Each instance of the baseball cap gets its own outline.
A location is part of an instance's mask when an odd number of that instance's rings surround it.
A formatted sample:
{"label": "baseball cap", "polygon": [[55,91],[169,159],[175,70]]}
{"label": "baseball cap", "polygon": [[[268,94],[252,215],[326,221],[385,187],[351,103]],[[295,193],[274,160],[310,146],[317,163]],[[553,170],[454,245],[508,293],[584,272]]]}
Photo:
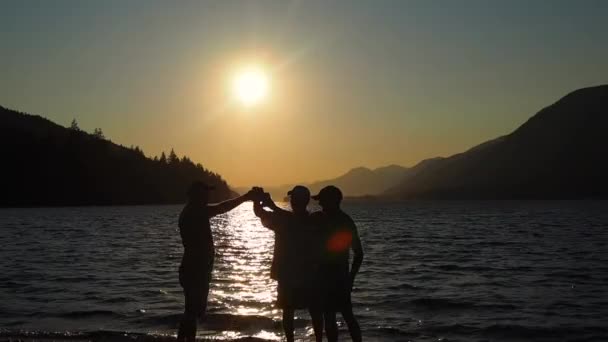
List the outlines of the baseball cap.
{"label": "baseball cap", "polygon": [[343,198],[343,196],[341,190],[335,186],[331,185],[330,185],[321,189],[317,195],[311,197],[315,200],[326,199],[332,201],[340,202]]}
{"label": "baseball cap", "polygon": [[310,196],[310,192],[308,188],[304,186],[300,185],[296,185],[292,190],[288,191],[287,195],[291,196],[304,197],[309,198]]}

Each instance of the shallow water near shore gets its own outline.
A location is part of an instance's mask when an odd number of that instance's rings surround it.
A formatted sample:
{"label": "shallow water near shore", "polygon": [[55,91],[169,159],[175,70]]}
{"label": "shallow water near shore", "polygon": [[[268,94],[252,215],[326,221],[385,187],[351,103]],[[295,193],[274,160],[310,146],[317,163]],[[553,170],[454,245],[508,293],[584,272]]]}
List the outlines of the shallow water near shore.
{"label": "shallow water near shore", "polygon": [[[475,202],[428,201],[386,204],[376,203],[345,204],[345,209],[357,222],[366,252],[365,259],[353,293],[354,307],[367,341],[602,341],[608,340],[608,231],[608,201],[517,201]],[[133,206],[129,207],[99,207],[0,209],[0,339],[16,335],[54,339],[116,340],[120,335],[130,340],[163,340],[175,334],[184,301],[176,276],[182,250],[176,223],[181,206]],[[276,284],[269,278],[273,233],[263,228],[253,214],[250,204],[244,204],[235,210],[212,221],[217,253],[207,321],[198,328],[200,337],[228,340],[250,336],[266,340],[281,340],[280,313],[274,306]],[[308,313],[300,311],[296,322],[298,338],[304,341],[312,340]],[[341,326],[341,340],[348,340],[346,329]]]}

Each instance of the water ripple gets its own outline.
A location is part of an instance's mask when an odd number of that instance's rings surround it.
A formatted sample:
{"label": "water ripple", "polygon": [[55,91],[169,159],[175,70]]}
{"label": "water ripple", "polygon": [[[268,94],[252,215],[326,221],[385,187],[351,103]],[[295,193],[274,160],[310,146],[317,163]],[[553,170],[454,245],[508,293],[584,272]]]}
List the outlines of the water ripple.
{"label": "water ripple", "polygon": [[[608,340],[605,318],[608,314],[608,202],[536,202],[500,201],[496,202],[412,202],[397,204],[352,204],[345,207],[358,224],[365,247],[366,257],[353,293],[354,304],[366,337],[371,341],[460,341],[483,340],[501,341]],[[146,340],[163,340],[174,333],[183,307],[183,297],[176,277],[182,251],[176,224],[180,206],[0,209],[0,329],[0,335],[55,336],[55,331],[72,331],[75,336],[111,336],[105,339]],[[210,297],[209,319],[201,328],[201,335],[225,339],[252,336],[275,341],[280,335],[279,312],[274,305],[276,285],[269,277],[274,234],[263,228],[252,213],[249,203],[228,214],[215,218],[212,222],[217,250],[216,264]],[[298,312],[298,335],[308,339],[311,333],[307,312]]]}

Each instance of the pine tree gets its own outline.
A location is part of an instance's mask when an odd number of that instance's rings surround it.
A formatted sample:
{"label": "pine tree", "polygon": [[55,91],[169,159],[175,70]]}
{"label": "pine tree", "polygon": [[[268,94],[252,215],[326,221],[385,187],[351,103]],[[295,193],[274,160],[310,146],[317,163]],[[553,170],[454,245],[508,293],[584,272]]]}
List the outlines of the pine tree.
{"label": "pine tree", "polygon": [[105,140],[105,137],[101,128],[95,128],[93,134],[94,137],[101,140]]}
{"label": "pine tree", "polygon": [[138,147],[140,146],[135,146],[134,151],[138,154],[142,156],[144,156],[144,154],[143,150]]}
{"label": "pine tree", "polygon": [[167,163],[167,159],[165,154],[164,151],[161,154],[161,156],[159,160],[159,161],[161,164],[165,164]]}
{"label": "pine tree", "polygon": [[77,131],[81,131],[81,129],[80,129],[78,124],[75,118],[74,118],[71,123],[70,128],[72,130]]}
{"label": "pine tree", "polygon": [[168,159],[168,163],[173,165],[179,162],[179,158],[175,152],[174,153],[174,149],[171,149]]}

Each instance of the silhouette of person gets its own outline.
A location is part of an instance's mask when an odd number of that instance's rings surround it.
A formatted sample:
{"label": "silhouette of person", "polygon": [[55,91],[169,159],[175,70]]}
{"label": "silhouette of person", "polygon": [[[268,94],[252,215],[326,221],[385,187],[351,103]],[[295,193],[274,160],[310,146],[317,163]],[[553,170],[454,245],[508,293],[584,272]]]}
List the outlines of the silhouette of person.
{"label": "silhouette of person", "polygon": [[[263,225],[275,232],[275,241],[271,272],[271,278],[278,281],[277,288],[277,306],[282,309],[283,327],[287,342],[294,341],[294,310],[299,309],[309,309],[311,296],[312,278],[316,273],[315,257],[312,247],[315,227],[307,210],[310,199],[310,192],[306,187],[298,185],[288,192],[292,211],[288,211],[278,207],[272,200],[269,194],[265,194],[263,201],[254,201],[254,212],[261,220]],[[315,331],[317,338],[322,338],[322,326],[316,326]],[[273,211],[263,210],[265,206]],[[322,316],[319,316],[318,321],[322,322]],[[311,317],[315,313],[310,311]]]}
{"label": "silhouette of person", "polygon": [[[310,215],[321,229],[321,247],[322,255],[317,280],[322,283],[314,301],[319,304],[323,311],[323,318],[328,341],[333,342],[338,341],[338,329],[336,321],[336,312],[341,313],[347,325],[353,341],[360,342],[362,338],[359,325],[353,313],[351,294],[354,282],[363,260],[363,250],[356,225],[349,215],[342,211],[340,205],[343,197],[341,191],[336,187],[331,185],[324,188],[312,198],[317,201],[323,210]],[[349,271],[349,259],[351,248],[354,253],[352,265]]]}
{"label": "silhouette of person", "polygon": [[183,317],[178,330],[178,341],[195,341],[197,326],[197,320],[205,315],[214,259],[214,246],[209,219],[214,216],[228,212],[246,201],[259,197],[262,193],[258,190],[253,189],[245,195],[216,204],[208,204],[209,198],[209,191],[214,188],[200,181],[194,181],[187,191],[188,200],[179,217],[179,226],[184,252],[179,271],[179,280],[182,287],[185,299],[185,308]]}

